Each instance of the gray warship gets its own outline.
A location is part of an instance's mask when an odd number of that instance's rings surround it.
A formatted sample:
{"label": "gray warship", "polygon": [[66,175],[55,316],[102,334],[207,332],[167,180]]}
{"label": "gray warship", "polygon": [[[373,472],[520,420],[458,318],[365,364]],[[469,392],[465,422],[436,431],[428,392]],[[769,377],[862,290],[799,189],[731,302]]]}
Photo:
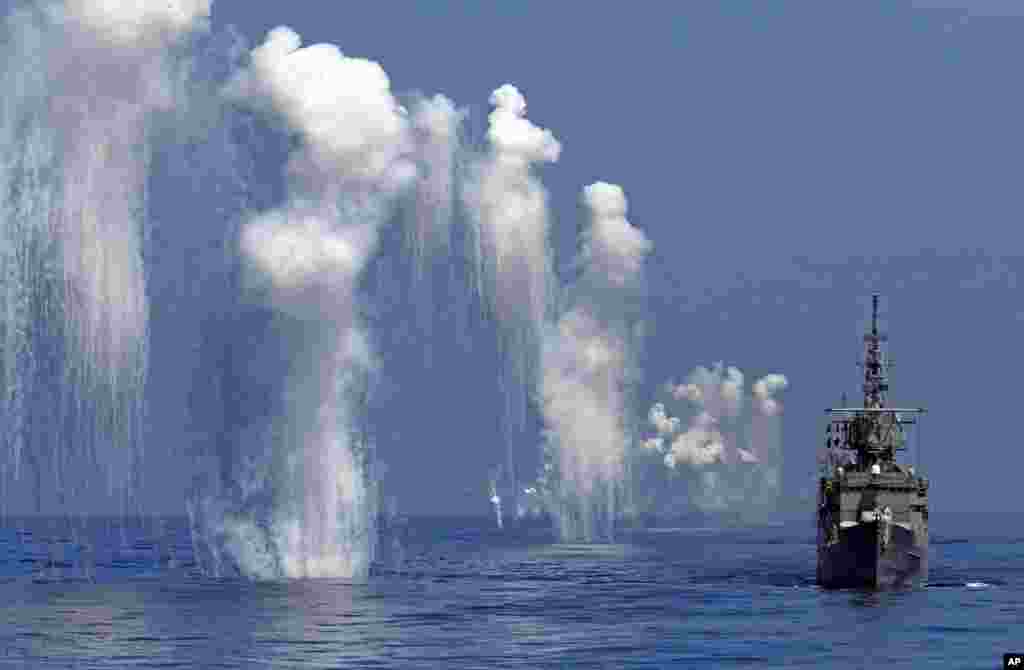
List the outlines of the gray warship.
{"label": "gray warship", "polygon": [[818,491],[817,583],[826,588],[890,589],[924,586],[928,573],[928,480],[916,473],[913,467],[896,462],[896,453],[907,450],[909,427],[920,420],[925,410],[921,408],[895,408],[887,406],[889,359],[881,345],[888,340],[878,330],[878,297],[876,293],[872,298],[871,330],[865,334],[863,407],[827,408],[828,420],[825,437],[825,449]]}

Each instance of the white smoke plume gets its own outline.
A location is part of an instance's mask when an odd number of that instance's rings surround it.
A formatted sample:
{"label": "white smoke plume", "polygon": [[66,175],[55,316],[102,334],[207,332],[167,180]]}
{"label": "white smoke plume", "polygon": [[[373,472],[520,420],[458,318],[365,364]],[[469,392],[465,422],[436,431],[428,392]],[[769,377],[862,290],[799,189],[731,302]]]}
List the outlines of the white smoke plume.
{"label": "white smoke plume", "polygon": [[457,288],[446,284],[439,294],[435,285],[439,260],[448,265],[444,274],[446,281],[452,280],[451,270],[453,223],[462,174],[463,153],[461,141],[462,123],[467,113],[443,95],[416,97],[410,105],[410,118],[413,156],[419,175],[412,194],[403,204],[401,216],[405,248],[410,257],[410,282],[408,291],[415,308],[417,330],[423,336],[420,346],[425,369],[431,369],[434,348],[433,334],[438,307],[449,309],[452,302],[452,291],[461,289],[460,296],[468,298],[474,288],[466,284]]}
{"label": "white smoke plume", "polygon": [[501,386],[504,396],[504,429],[509,457],[507,472],[514,478],[513,448],[524,441],[528,400],[536,386],[543,324],[550,308],[554,281],[550,248],[547,194],[533,168],[538,165],[557,161],[562,148],[551,132],[536,126],[525,117],[526,100],[516,87],[506,83],[491,94],[490,101],[494,108],[489,116],[488,153],[475,167],[463,194],[464,203],[476,225],[478,246],[476,250],[478,291],[485,299],[499,326],[503,359]]}
{"label": "white smoke plume", "polygon": [[415,156],[420,174],[416,189],[414,206],[408,231],[410,247],[418,280],[422,278],[426,260],[435,254],[447,251],[450,240],[450,228],[456,191],[455,184],[458,157],[460,152],[460,127],[467,112],[456,108],[452,101],[440,94],[429,98],[417,100],[412,110],[411,125]]}
{"label": "white smoke plume", "polygon": [[680,421],[678,418],[668,416],[663,403],[656,403],[651,409],[649,413],[649,421],[656,429],[659,437],[673,434],[679,429]]}
{"label": "white smoke plume", "polygon": [[48,112],[60,139],[64,164],[64,202],[59,221],[64,270],[75,296],[69,303],[69,318],[81,328],[82,347],[98,358],[101,369],[138,368],[146,332],[146,300],[141,258],[147,161],[147,124],[150,113],[181,102],[171,98],[170,47],[190,31],[204,27],[210,10],[209,1],[183,0],[150,0],[135,2],[73,0],[65,4],[63,13],[53,5],[55,26],[52,33],[53,45],[48,51],[53,94]]}
{"label": "white smoke plume", "polygon": [[335,45],[315,44],[301,49],[301,37],[290,28],[282,26],[271,30],[264,43],[252,51],[250,67],[238,75],[226,90],[228,94],[280,117],[286,126],[304,140],[302,151],[296,153],[290,166],[298,185],[309,190],[301,196],[316,198],[320,204],[338,206],[330,200],[355,192],[364,196],[389,195],[415,178],[415,168],[408,158],[410,147],[408,114],[398,104],[390,90],[390,80],[381,66],[373,61],[345,56]]}
{"label": "white smoke plume", "polygon": [[328,212],[297,207],[273,211],[253,219],[243,231],[241,243],[243,252],[251,264],[250,288],[268,290],[276,307],[299,318],[314,320],[321,318],[348,323],[353,315],[351,301],[355,283],[376,246],[376,230],[370,225],[335,226]]}
{"label": "white smoke plume", "polygon": [[641,273],[643,260],[651,250],[652,245],[641,230],[631,225],[625,217],[627,210],[627,201],[623,190],[620,186],[604,182],[598,182],[584,187],[583,200],[591,214],[591,225],[583,232],[583,245],[581,262],[588,275],[588,282],[600,285],[606,283],[612,287],[626,287],[637,281]]}
{"label": "white smoke plume", "polygon": [[687,430],[673,437],[669,450],[665,457],[665,464],[673,468],[680,464],[687,464],[695,466],[703,466],[721,462],[725,453],[725,440],[719,428],[718,419],[711,414],[705,411],[696,416]]}
{"label": "white smoke plume", "polygon": [[575,494],[588,498],[600,482],[616,482],[621,472],[625,437],[622,422],[623,399],[621,391],[626,362],[623,341],[585,310],[579,308],[570,311],[561,318],[547,341],[543,381],[545,419],[560,447],[560,469],[562,484]]}
{"label": "white smoke plume", "polygon": [[149,1],[103,0],[65,0],[68,16],[112,44],[122,48],[157,47],[161,44],[172,41],[182,34],[206,23],[210,14],[211,0],[171,0]]}
{"label": "white smoke plume", "polygon": [[[174,70],[192,32],[205,28],[210,3],[178,0],[144,0],[125,2],[72,0],[62,3],[41,3],[16,9],[6,18],[0,68],[5,100],[0,115],[0,152],[7,157],[0,207],[0,222],[10,242],[2,252],[26,258],[29,248],[54,250],[54,258],[32,260],[33,277],[5,275],[5,303],[56,302],[61,307],[50,328],[62,337],[63,379],[49,382],[61,397],[45,429],[19,436],[30,408],[0,407],[10,428],[8,442],[30,444],[37,467],[57,470],[60,495],[68,503],[88,487],[97,467],[107,482],[108,495],[123,505],[139,483],[131,481],[139,466],[147,353],[148,311],[143,263],[147,172],[150,147],[149,129],[154,113],[188,101],[175,99]],[[25,335],[20,342],[7,341],[3,347],[28,357],[47,335]],[[32,380],[41,370],[23,369],[4,384],[31,395]],[[74,457],[56,452],[72,439],[78,448]],[[87,453],[94,463],[75,460]],[[30,332],[13,325],[9,332]]]}
{"label": "white smoke plume", "polygon": [[584,232],[579,264],[581,275],[579,281],[569,289],[572,306],[549,331],[545,340],[542,388],[544,417],[558,466],[559,488],[556,514],[564,540],[610,539],[618,507],[621,503],[626,451],[632,439],[626,417],[631,384],[635,371],[632,322],[624,310],[625,298],[640,283],[643,260],[652,247],[642,232],[625,221],[626,199],[620,186],[599,182],[584,188],[583,200],[590,212],[590,224]]}
{"label": "white smoke plume", "polygon": [[784,375],[776,374],[770,374],[756,382],[752,389],[754,395],[758,403],[758,408],[760,413],[765,416],[776,416],[781,410],[779,403],[774,397],[775,394],[785,389],[788,384],[787,380]]}
{"label": "white smoke plume", "polygon": [[69,301],[69,317],[79,328],[82,348],[99,358],[99,366],[105,370],[137,367],[146,328],[146,301],[141,260],[147,151],[147,124],[150,113],[180,102],[171,97],[170,47],[193,29],[202,28],[209,14],[209,0],[148,0],[133,2],[72,0],[63,6],[50,6],[52,26],[48,31],[47,59],[52,93],[47,113],[63,155],[63,203],[57,223],[63,254],[64,273],[75,296]]}
{"label": "white smoke plume", "polygon": [[481,279],[488,284],[482,293],[490,299],[495,313],[508,331],[525,331],[525,339],[537,334],[542,324],[549,305],[551,284],[551,255],[549,244],[547,193],[531,169],[538,164],[558,161],[561,146],[551,133],[534,125],[525,117],[526,101],[513,85],[505,84],[492,93],[490,100],[494,108],[489,117],[488,138],[491,151],[479,167],[473,182],[467,187],[466,200],[479,225],[483,257],[493,262],[493,267],[481,270]]}
{"label": "white smoke plume", "polygon": [[688,383],[676,386],[671,389],[672,396],[678,400],[685,399],[704,408],[715,417],[724,416],[735,417],[741,412],[743,405],[743,396],[744,376],[740,370],[734,367],[723,368],[720,364],[712,369],[699,366],[691,373]]}
{"label": "white smoke plume", "polygon": [[412,145],[409,117],[392,96],[388,76],[376,62],[346,56],[334,45],[318,44],[302,48],[300,36],[287,27],[278,27],[251,53],[251,64],[226,87],[227,96],[270,115],[302,141],[289,160],[290,199],[283,207],[256,217],[243,228],[241,246],[248,265],[248,285],[256,296],[265,296],[274,310],[294,320],[281,330],[281,348],[291,354],[281,414],[262,430],[254,426],[249,472],[239,475],[237,501],[207,503],[208,531],[225,547],[242,573],[257,577],[366,577],[374,545],[375,494],[367,477],[366,448],[359,440],[358,379],[373,367],[373,356],[356,311],[356,287],[377,245],[378,231],[395,196],[416,178],[416,168],[409,156]]}
{"label": "white smoke plume", "polygon": [[691,416],[685,428],[679,418],[670,415],[664,403],[658,401],[650,410],[648,421],[656,433],[641,444],[646,449],[662,453],[665,465],[674,470],[688,469],[693,473],[691,499],[699,508],[712,510],[745,509],[773,500],[777,493],[780,450],[779,424],[782,407],[775,395],[786,388],[788,380],[781,374],[770,374],[756,381],[751,388],[752,402],[749,410],[744,402],[744,375],[739,369],[718,363],[711,368],[697,367],[683,384],[667,384],[667,390],[672,399],[689,404]]}

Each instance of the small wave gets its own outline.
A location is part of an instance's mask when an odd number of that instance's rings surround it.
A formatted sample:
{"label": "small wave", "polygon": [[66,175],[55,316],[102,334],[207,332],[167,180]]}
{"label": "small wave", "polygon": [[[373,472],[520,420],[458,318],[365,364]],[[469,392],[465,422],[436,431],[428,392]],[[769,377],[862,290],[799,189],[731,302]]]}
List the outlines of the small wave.
{"label": "small wave", "polygon": [[31,576],[31,582],[37,584],[88,584],[95,583],[94,579],[90,577],[78,575],[51,575],[37,574]]}
{"label": "small wave", "polygon": [[966,582],[957,581],[953,582],[927,582],[926,587],[931,589],[938,588],[955,588],[957,589],[964,588],[972,590],[977,590],[989,588],[997,585],[995,584],[987,582],[976,581]]}
{"label": "small wave", "polygon": [[724,529],[716,527],[652,527],[642,529],[641,532],[653,534],[689,534],[712,533],[720,532]]}

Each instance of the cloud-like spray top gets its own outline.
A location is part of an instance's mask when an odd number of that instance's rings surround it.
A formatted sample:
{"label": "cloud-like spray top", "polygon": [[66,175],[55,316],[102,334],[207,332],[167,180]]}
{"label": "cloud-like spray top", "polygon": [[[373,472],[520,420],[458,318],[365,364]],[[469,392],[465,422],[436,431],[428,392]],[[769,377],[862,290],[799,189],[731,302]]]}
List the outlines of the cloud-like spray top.
{"label": "cloud-like spray top", "polygon": [[652,250],[652,244],[642,231],[630,224],[625,217],[627,210],[627,199],[621,186],[604,182],[597,182],[583,188],[583,201],[590,211],[592,226],[584,233],[583,254],[584,262],[591,277],[598,277],[614,286],[621,287],[639,279],[644,256]]}
{"label": "cloud-like spray top", "polygon": [[648,416],[650,424],[655,428],[659,436],[670,436],[679,430],[680,424],[680,419],[668,415],[664,404],[659,402],[654,405],[651,409]]}
{"label": "cloud-like spray top", "polygon": [[525,99],[518,89],[510,84],[504,84],[491,94],[490,103],[495,107],[489,116],[488,138],[500,160],[523,164],[558,161],[561,150],[561,146],[550,131],[537,127],[525,117],[526,107]]}
{"label": "cloud-like spray top", "polygon": [[326,287],[338,284],[348,286],[361,271],[374,239],[364,229],[357,227],[334,227],[315,215],[287,218],[279,212],[270,212],[247,226],[242,237],[243,250],[267,275],[273,277],[275,285],[280,289],[292,291],[315,285]]}
{"label": "cloud-like spray top", "polygon": [[105,38],[122,46],[136,46],[157,45],[164,41],[169,40],[200,26],[208,20],[211,8],[211,0],[66,0],[65,5],[69,15]]}
{"label": "cloud-like spray top", "polygon": [[732,366],[725,368],[721,362],[709,369],[700,365],[692,372],[687,383],[671,387],[672,396],[678,400],[685,399],[700,408],[706,408],[717,416],[737,416],[742,410],[744,377],[742,371]]}
{"label": "cloud-like spray top", "polygon": [[463,111],[457,109],[452,101],[443,95],[438,94],[430,98],[419,101],[415,108],[412,123],[415,128],[429,136],[438,140],[450,141],[457,132],[458,125],[465,115]]}
{"label": "cloud-like spray top", "polygon": [[[753,446],[766,438],[757,433],[764,427],[753,425],[750,449],[738,445],[735,423],[743,420],[743,398],[744,374],[736,367],[726,367],[721,362],[710,368],[698,366],[688,377],[687,384],[667,384],[667,390],[675,400],[684,400],[693,406],[695,412],[684,431],[681,427],[679,419],[669,416],[663,403],[656,403],[651,409],[647,418],[658,433],[644,442],[643,447],[665,453],[664,462],[672,469],[682,464],[698,467],[720,462],[758,463],[763,459]],[[754,410],[763,417],[774,417],[781,413],[781,404],[772,396],[786,388],[787,380],[783,375],[771,374],[758,380],[751,388]]]}
{"label": "cloud-like spray top", "polygon": [[788,382],[785,376],[780,374],[769,374],[757,381],[752,387],[752,391],[757,401],[757,405],[760,412],[766,416],[775,416],[781,411],[781,405],[773,396],[777,393],[783,390],[788,386]]}
{"label": "cloud-like spray top", "polygon": [[252,51],[250,66],[233,80],[227,90],[228,94],[258,107],[269,108],[305,139],[312,161],[321,169],[341,179],[359,179],[382,187],[399,184],[410,178],[411,165],[401,159],[408,149],[408,117],[391,94],[389,78],[381,66],[373,61],[345,56],[334,44],[316,44],[302,48],[300,36],[290,28],[282,26],[270,31],[264,43]]}

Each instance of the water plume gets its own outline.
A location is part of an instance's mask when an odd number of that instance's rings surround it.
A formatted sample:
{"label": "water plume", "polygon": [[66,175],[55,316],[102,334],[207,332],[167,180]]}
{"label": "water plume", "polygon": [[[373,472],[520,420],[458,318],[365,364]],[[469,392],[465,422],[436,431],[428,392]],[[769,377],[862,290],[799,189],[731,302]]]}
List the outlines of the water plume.
{"label": "water plume", "polygon": [[422,281],[427,260],[449,251],[450,230],[455,202],[459,158],[461,153],[460,129],[467,112],[455,108],[454,103],[442,94],[427,98],[417,99],[413,105],[410,120],[414,154],[420,177],[417,181],[407,229],[408,243],[412,258],[415,279]]}
{"label": "water plume", "polygon": [[628,420],[629,398],[636,374],[634,333],[638,315],[630,309],[641,278],[643,259],[652,247],[645,235],[626,220],[627,203],[623,190],[617,185],[599,182],[586,187],[582,196],[591,218],[582,235],[582,248],[576,265],[581,275],[568,290],[568,308],[546,334],[541,385],[549,454],[556,464],[558,488],[553,506],[555,518],[563,541],[610,540],[623,501],[627,450],[633,439]]}
{"label": "water plume", "polygon": [[[403,200],[399,215],[408,270],[394,273],[406,279],[402,292],[412,305],[403,308],[415,314],[415,331],[422,335],[418,343],[425,373],[432,369],[435,344],[434,335],[440,310],[451,310],[453,294],[463,298],[469,295],[470,290],[466,283],[457,281],[452,271],[454,259],[452,237],[461,234],[453,224],[457,210],[457,203],[464,154],[461,140],[462,124],[467,113],[443,95],[425,97],[417,95],[408,105],[412,146],[412,159],[417,167],[418,177],[409,197]],[[403,310],[398,295],[390,299],[393,311]]]}
{"label": "water plume", "polygon": [[529,441],[526,432],[526,420],[530,397],[537,385],[542,330],[551,305],[553,283],[547,193],[534,171],[536,166],[557,161],[562,147],[550,131],[540,128],[527,119],[525,98],[516,87],[506,83],[491,94],[490,101],[494,108],[488,118],[488,154],[475,165],[465,189],[463,200],[476,226],[476,252],[478,289],[498,324],[502,360],[500,382],[504,399],[503,426],[508,457],[506,473],[517,490],[514,452]]}
{"label": "water plume", "polygon": [[492,477],[489,482],[489,501],[493,507],[496,519],[496,524],[499,529],[502,529],[504,524],[503,520],[502,503],[502,499],[498,492],[498,477]]}
{"label": "water plume", "polygon": [[[2,77],[4,98],[0,112],[0,152],[4,157],[0,181],[0,256],[4,394],[0,407],[4,422],[5,488],[35,496],[35,510],[57,511],[86,502],[110,511],[125,509],[140,483],[147,355],[148,307],[143,259],[146,236],[146,179],[150,151],[149,126],[154,113],[175,105],[172,69],[187,45],[188,34],[204,28],[210,3],[194,1],[87,2],[75,0],[17,8],[5,18]],[[23,466],[34,473],[34,482],[22,476]],[[51,473],[55,481],[44,483],[41,472]]]}
{"label": "water plume", "polygon": [[288,359],[254,364],[254,374],[281,388],[276,410],[263,417],[247,417],[237,456],[222,477],[227,481],[213,493],[200,486],[190,506],[215,565],[225,558],[242,574],[260,578],[295,577],[366,577],[375,545],[376,498],[368,433],[362,423],[368,379],[376,363],[358,312],[357,284],[377,246],[379,230],[396,196],[416,179],[416,167],[409,157],[411,144],[409,118],[392,96],[387,75],[376,62],[345,56],[336,46],[323,44],[302,47],[298,33],[279,26],[251,53],[251,62],[225,89],[231,99],[264,113],[300,140],[288,161],[289,194],[285,205],[257,216],[244,226],[241,239],[247,290],[254,309],[269,308],[276,323],[263,347],[285,352]]}
{"label": "water plume", "polygon": [[671,400],[687,405],[691,415],[683,429],[683,419],[671,415],[664,402],[656,402],[649,411],[648,422],[655,432],[641,444],[645,450],[661,455],[664,463],[670,470],[684,475],[689,481],[689,496],[691,504],[704,511],[735,512],[745,516],[762,515],[773,509],[778,496],[782,406],[776,395],[787,387],[788,382],[782,374],[771,374],[757,380],[751,387],[750,404],[744,394],[745,377],[738,368],[719,363],[710,368],[698,366],[683,384],[668,383],[665,388]]}

